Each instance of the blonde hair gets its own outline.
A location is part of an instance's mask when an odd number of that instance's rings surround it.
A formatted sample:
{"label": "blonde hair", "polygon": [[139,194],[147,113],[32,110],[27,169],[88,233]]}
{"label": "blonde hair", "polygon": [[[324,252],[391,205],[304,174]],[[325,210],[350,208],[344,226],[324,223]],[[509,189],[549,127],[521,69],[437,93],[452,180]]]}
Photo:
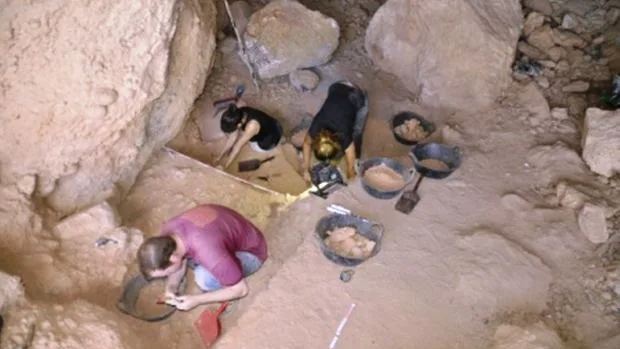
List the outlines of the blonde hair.
{"label": "blonde hair", "polygon": [[312,146],[313,151],[316,158],[321,161],[327,161],[332,160],[342,154],[342,147],[339,141],[339,138],[337,134],[335,134],[329,130],[321,130],[317,136],[313,139]]}

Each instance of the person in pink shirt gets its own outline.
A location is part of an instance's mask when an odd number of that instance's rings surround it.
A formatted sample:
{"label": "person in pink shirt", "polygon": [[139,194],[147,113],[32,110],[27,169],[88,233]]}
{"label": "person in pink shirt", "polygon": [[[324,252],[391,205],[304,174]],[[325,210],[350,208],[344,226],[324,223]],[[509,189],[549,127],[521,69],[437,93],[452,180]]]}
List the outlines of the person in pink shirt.
{"label": "person in pink shirt", "polygon": [[[138,250],[138,262],[141,273],[148,279],[167,277],[166,294],[167,303],[175,305],[179,310],[189,310],[199,305],[215,302],[221,302],[245,297],[249,291],[245,278],[258,270],[267,258],[267,244],[261,231],[247,219],[232,209],[217,204],[205,204],[189,210],[165,222],[159,236],[146,239]],[[188,266],[194,270],[195,282],[205,292],[201,294],[177,296],[179,286],[185,275]]]}

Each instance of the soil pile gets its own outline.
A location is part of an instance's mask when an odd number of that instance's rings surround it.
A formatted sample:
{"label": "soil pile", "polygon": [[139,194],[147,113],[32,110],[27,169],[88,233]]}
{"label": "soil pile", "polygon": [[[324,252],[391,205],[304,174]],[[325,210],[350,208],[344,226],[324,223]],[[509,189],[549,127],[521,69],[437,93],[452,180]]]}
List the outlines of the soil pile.
{"label": "soil pile", "polygon": [[391,168],[384,164],[383,164],[372,167],[365,172],[363,178],[366,184],[378,190],[385,191],[393,191],[398,190],[404,187],[406,183],[404,179],[401,175]]}

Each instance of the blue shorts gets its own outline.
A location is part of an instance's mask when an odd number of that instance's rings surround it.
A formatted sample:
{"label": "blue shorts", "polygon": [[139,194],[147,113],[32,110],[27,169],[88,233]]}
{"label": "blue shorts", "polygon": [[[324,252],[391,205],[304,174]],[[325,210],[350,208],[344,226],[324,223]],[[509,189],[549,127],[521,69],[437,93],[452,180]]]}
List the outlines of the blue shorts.
{"label": "blue shorts", "polygon": [[[188,261],[188,266],[193,269],[194,273],[195,283],[204,291],[213,291],[222,288],[221,283],[205,268],[198,264],[190,258]],[[236,252],[235,255],[240,262],[242,267],[242,273],[244,278],[256,272],[262,266],[263,262],[256,256],[248,252]]]}

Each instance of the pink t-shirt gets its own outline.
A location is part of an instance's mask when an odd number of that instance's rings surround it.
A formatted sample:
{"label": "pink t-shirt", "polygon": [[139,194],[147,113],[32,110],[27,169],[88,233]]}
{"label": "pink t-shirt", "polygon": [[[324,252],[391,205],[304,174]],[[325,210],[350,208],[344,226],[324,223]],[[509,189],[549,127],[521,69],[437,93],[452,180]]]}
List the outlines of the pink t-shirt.
{"label": "pink t-shirt", "polygon": [[239,261],[235,256],[235,252],[250,252],[264,262],[267,257],[267,244],[261,231],[248,220],[232,209],[223,206],[212,204],[207,204],[196,207],[168,220],[163,227],[160,235],[168,235],[175,233],[181,238],[187,248],[187,256],[191,257],[210,272],[223,286],[229,286],[237,283],[243,278],[242,269]]}

